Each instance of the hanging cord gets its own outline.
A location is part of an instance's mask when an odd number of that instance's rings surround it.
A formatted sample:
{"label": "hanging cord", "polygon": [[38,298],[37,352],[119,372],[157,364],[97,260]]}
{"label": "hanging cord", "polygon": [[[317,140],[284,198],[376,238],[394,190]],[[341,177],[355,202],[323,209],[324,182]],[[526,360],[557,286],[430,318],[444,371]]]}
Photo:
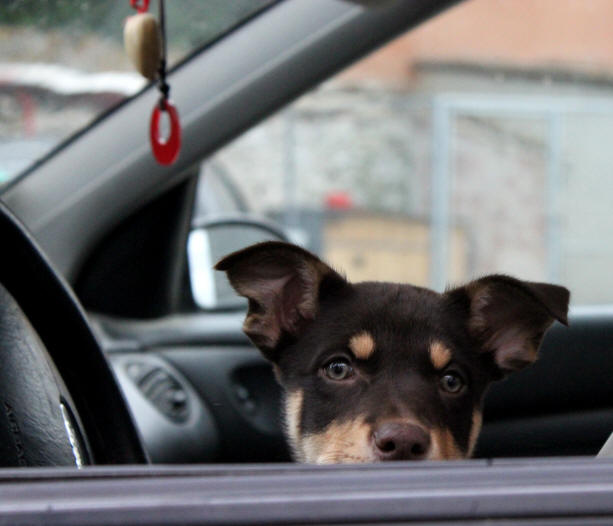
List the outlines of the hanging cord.
{"label": "hanging cord", "polygon": [[166,23],[165,25],[165,9],[164,0],[159,0],[159,19],[161,39],[161,54],[160,65],[158,71],[159,80],[158,84],[158,88],[161,93],[160,103],[160,108],[164,110],[164,102],[168,100],[170,91],[170,87],[166,80],[167,54]]}
{"label": "hanging cord", "polygon": [[[124,32],[124,39],[126,43],[126,50],[140,72],[148,79],[154,80],[157,72],[158,86],[160,93],[159,101],[154,106],[151,116],[149,130],[150,142],[153,154],[158,163],[162,165],[170,165],[177,159],[181,146],[181,125],[177,109],[169,99],[170,87],[167,81],[167,47],[165,13],[165,0],[158,0],[159,14],[158,21],[146,14],[150,0],[130,0],[131,6],[138,11],[137,15],[129,18],[125,25]],[[160,133],[160,118],[163,112],[169,117],[170,131],[167,137],[163,138]],[[151,59],[151,69],[143,59],[144,54]],[[154,56],[152,57],[151,49],[147,50],[144,43],[148,43],[153,46]]]}

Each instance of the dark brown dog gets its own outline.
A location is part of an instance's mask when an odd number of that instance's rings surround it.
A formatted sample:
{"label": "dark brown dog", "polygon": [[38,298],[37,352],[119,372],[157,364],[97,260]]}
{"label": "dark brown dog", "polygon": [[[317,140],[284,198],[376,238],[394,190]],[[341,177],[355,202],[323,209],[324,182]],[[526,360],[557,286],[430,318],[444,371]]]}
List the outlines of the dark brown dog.
{"label": "dark brown dog", "polygon": [[416,286],[379,282],[350,283],[314,255],[296,246],[268,241],[226,256],[215,268],[226,272],[235,291],[248,298],[248,310],[243,328],[252,341],[272,363],[285,392],[285,419],[287,435],[297,461],[316,463],[357,462],[412,459],[458,459],[470,456],[481,428],[481,403],[488,384],[535,361],[544,333],[555,319],[567,325],[569,290],[559,286],[521,281],[502,275],[491,275],[441,294]]}

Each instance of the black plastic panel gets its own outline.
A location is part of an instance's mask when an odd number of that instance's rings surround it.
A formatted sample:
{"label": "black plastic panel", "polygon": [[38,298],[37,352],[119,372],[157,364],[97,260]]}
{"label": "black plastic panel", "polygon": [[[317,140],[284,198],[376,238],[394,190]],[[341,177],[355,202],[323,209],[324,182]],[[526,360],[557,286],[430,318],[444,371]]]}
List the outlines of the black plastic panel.
{"label": "black plastic panel", "polygon": [[[155,354],[115,353],[109,357],[117,378],[132,411],[150,459],[155,463],[184,463],[209,462],[218,458],[220,442],[219,432],[212,413],[182,374],[165,360]],[[182,393],[180,408],[178,412],[173,407],[172,397],[177,393]]]}
{"label": "black plastic panel", "polygon": [[489,423],[484,426],[475,453],[476,457],[492,458],[509,457],[543,457],[588,455],[593,456],[597,454],[613,430],[613,409],[589,411],[500,420]]}
{"label": "black plastic panel", "polygon": [[162,414],[175,423],[183,423],[188,420],[193,402],[190,398],[186,389],[174,374],[168,371],[168,368],[145,363],[143,359],[135,358],[124,365],[125,370],[141,393]]}
{"label": "black plastic panel", "polygon": [[613,408],[613,383],[610,378],[613,367],[613,315],[576,315],[570,314],[570,327],[565,327],[559,324],[554,325],[547,334],[536,363],[520,373],[515,374],[493,386],[488,393],[484,416],[489,421],[512,418],[519,416],[533,416],[552,413],[568,413],[580,410],[590,410],[600,408]]}
{"label": "black plastic panel", "polygon": [[178,347],[160,349],[160,354],[177,368],[191,383],[210,409],[218,426],[221,439],[220,454],[216,460],[225,462],[286,461],[290,458],[281,428],[281,391],[274,377],[270,366],[255,349],[246,347]]}
{"label": "black plastic panel", "polygon": [[476,451],[477,455],[485,457],[584,455],[595,455],[613,430],[613,383],[610,378],[613,367],[613,317],[603,309],[601,313],[579,314],[571,315],[569,328],[556,324],[547,334],[538,360],[533,366],[492,386],[486,398],[484,417],[485,424]]}
{"label": "black plastic panel", "polygon": [[183,296],[187,265],[185,250],[191,219],[196,182],[197,177],[192,177],[139,210],[123,221],[104,238],[92,251],[75,281],[75,291],[87,309],[119,316],[147,318],[167,314],[185,306],[186,300]]}

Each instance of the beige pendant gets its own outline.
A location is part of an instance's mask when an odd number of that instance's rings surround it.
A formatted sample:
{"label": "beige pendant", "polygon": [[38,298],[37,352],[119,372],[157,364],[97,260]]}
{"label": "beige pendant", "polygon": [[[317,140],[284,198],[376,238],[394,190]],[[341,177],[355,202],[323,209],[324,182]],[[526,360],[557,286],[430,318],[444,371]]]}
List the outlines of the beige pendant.
{"label": "beige pendant", "polygon": [[145,77],[150,80],[154,80],[156,78],[161,59],[161,39],[160,32],[157,20],[154,16],[148,13],[142,13],[128,17],[124,26],[124,43],[127,54],[137,70]]}

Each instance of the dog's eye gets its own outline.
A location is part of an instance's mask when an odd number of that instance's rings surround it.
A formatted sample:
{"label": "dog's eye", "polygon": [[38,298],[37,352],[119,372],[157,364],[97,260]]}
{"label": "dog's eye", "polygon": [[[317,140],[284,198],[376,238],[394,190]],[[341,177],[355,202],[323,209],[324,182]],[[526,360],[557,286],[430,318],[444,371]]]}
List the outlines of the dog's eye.
{"label": "dog's eye", "polygon": [[347,379],[353,375],[353,369],[347,361],[343,359],[335,359],[324,366],[323,370],[326,376],[330,379],[338,381]]}
{"label": "dog's eye", "polygon": [[461,391],[465,384],[465,383],[461,376],[454,372],[448,372],[440,378],[440,385],[443,390],[450,393],[455,394]]}

